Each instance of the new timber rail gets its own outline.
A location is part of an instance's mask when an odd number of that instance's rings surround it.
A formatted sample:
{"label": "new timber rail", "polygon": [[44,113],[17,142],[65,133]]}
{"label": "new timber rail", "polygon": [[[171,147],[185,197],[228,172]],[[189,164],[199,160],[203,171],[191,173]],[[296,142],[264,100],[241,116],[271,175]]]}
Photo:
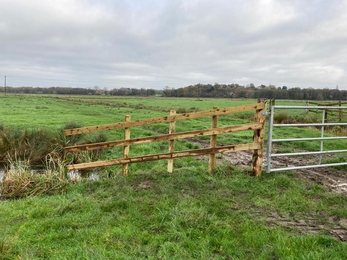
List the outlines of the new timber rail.
{"label": "new timber rail", "polygon": [[[98,143],[87,144],[71,146],[65,148],[65,153],[96,150],[119,146],[123,146],[123,158],[68,165],[68,170],[77,170],[100,167],[115,165],[123,165],[123,173],[125,176],[128,172],[128,164],[149,161],[168,159],[168,172],[173,172],[173,159],[188,156],[210,155],[209,164],[209,170],[211,173],[216,165],[216,153],[233,152],[248,150],[253,150],[252,165],[253,174],[256,176],[261,176],[263,154],[264,136],[264,124],[265,120],[263,114],[265,107],[265,103],[259,102],[255,104],[225,108],[221,108],[215,107],[211,110],[182,114],[176,114],[175,110],[171,111],[169,116],[156,118],[131,121],[130,116],[126,116],[124,122],[64,130],[66,136],[89,133],[100,131],[119,129],[124,129],[124,139],[120,140]],[[169,151],[166,153],[155,154],[133,157],[129,157],[129,151],[131,145],[155,142],[160,141],[169,141]],[[254,123],[232,126],[218,127],[218,116],[240,112],[251,111],[255,110]],[[241,131],[254,131],[253,142],[245,144],[217,146],[217,135]],[[210,148],[174,152],[174,141],[178,139],[192,138],[200,136],[210,136]],[[156,124],[158,123],[169,123],[169,134],[146,137],[134,138],[130,138],[131,127],[137,127],[147,125]],[[192,131],[175,133],[175,125],[176,121],[202,118],[204,117],[212,117],[212,125],[210,129]]]}

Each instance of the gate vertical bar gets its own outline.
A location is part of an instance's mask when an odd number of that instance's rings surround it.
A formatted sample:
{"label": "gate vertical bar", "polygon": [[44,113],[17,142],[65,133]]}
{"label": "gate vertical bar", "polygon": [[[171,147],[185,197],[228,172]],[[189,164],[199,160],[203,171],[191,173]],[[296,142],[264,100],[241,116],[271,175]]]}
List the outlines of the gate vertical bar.
{"label": "gate vertical bar", "polygon": [[[123,157],[124,159],[129,158],[130,145],[125,145],[123,149]],[[124,128],[124,140],[126,140],[130,139],[130,128],[128,127],[126,128]],[[128,174],[128,164],[123,164],[122,169],[123,176]],[[130,122],[131,118],[129,115],[126,115],[125,118],[125,122]]]}
{"label": "gate vertical bar", "polygon": [[267,151],[267,165],[266,172],[269,173],[270,173],[271,167],[271,162],[272,144],[273,127],[274,113],[274,107],[271,103],[270,111],[269,124],[268,134]]}
{"label": "gate vertical bar", "polygon": [[[323,124],[321,128],[321,138],[325,137],[324,136],[324,129],[325,117],[326,111],[324,108],[322,111],[322,124]],[[321,153],[324,149],[324,143],[323,139],[320,143],[320,151]],[[320,154],[319,162],[319,166],[322,162],[322,156],[324,155]]]}

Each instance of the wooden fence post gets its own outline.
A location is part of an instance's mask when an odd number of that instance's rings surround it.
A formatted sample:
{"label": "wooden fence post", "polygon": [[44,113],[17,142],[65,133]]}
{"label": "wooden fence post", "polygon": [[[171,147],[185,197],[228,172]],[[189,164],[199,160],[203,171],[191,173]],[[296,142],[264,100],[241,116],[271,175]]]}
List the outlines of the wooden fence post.
{"label": "wooden fence post", "polygon": [[[170,122],[169,133],[170,134],[174,134],[175,132],[175,126],[176,122],[174,121],[172,122]],[[173,159],[169,159],[168,162],[168,170],[167,168],[168,173],[172,173],[173,171]],[[169,153],[173,153],[174,151],[174,140],[170,140],[169,143]],[[175,115],[176,115],[176,111],[175,110],[171,110],[170,112],[170,116]]]}
{"label": "wooden fence post", "polygon": [[[254,135],[253,137],[254,143],[258,143],[260,145],[260,149],[257,149],[253,151],[252,163],[252,167],[253,175],[257,177],[261,176],[262,169],[263,155],[264,137],[264,133],[265,117],[262,115],[265,110],[256,110],[255,118],[255,122],[257,123],[261,123],[262,124],[262,128],[260,129],[254,130]],[[260,100],[258,100],[258,103],[260,103]]]}
{"label": "wooden fence post", "polygon": [[[268,112],[272,111],[271,110],[271,106],[275,106],[275,99],[273,99],[275,98],[271,99],[269,103]],[[258,100],[258,104],[259,102],[261,100]]]}
{"label": "wooden fence post", "polygon": [[[214,154],[210,154],[209,165],[209,172],[212,173],[214,169],[216,162],[216,154],[212,153]],[[215,148],[217,144],[217,135],[211,135],[210,142],[210,146],[211,148]],[[217,128],[218,126],[218,117],[219,116],[215,115],[213,116],[212,117],[212,128]],[[217,107],[213,107],[214,110],[216,110],[219,108]]]}
{"label": "wooden fence post", "polygon": [[[168,160],[168,171],[173,172],[173,162],[174,158],[180,158],[190,156],[210,155],[210,163],[209,170],[212,172],[216,162],[216,153],[244,151],[245,150],[253,150],[253,163],[254,175],[261,176],[262,151],[264,139],[264,124],[265,120],[262,114],[266,107],[263,103],[254,104],[220,109],[216,106],[212,110],[183,114],[176,114],[176,111],[170,111],[170,116],[141,120],[131,121],[130,116],[126,116],[124,122],[118,122],[114,124],[109,124],[82,128],[68,129],[63,132],[67,136],[77,134],[124,128],[124,136],[123,140],[89,144],[69,146],[64,148],[64,152],[75,152],[87,150],[104,149],[119,146],[123,146],[123,158],[118,158],[94,162],[68,165],[68,170],[86,169],[123,164],[123,175],[128,175],[128,164],[132,163],[159,160],[163,159]],[[242,111],[256,110],[255,123],[242,125],[223,127],[218,127],[218,119],[219,115],[241,112]],[[130,145],[137,144],[155,142],[161,141],[169,141],[169,152],[157,154],[133,157],[129,157]],[[170,133],[152,137],[130,138],[130,128],[145,125],[165,122],[170,123]],[[227,133],[244,131],[253,130],[254,134],[253,142],[244,144],[235,145],[217,146],[217,135]],[[191,138],[199,136],[208,136],[211,135],[210,148],[196,149],[178,152],[174,152],[174,140],[178,139]],[[175,133],[175,127],[176,121],[199,118],[212,117],[212,128],[201,130],[190,131],[179,133]]]}
{"label": "wooden fence post", "polygon": [[[125,145],[123,149],[123,157],[124,159],[129,158],[130,145]],[[124,140],[130,139],[130,128],[128,127],[126,128],[124,128]],[[127,175],[128,173],[128,164],[123,164],[122,171],[123,175]],[[126,115],[125,118],[125,122],[129,122],[131,121],[131,117],[128,115]]]}

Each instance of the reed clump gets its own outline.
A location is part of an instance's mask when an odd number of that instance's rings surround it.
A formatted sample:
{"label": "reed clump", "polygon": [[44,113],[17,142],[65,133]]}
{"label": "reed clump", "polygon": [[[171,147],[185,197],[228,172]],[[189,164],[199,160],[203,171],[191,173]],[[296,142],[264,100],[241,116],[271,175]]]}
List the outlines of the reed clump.
{"label": "reed clump", "polygon": [[69,185],[69,181],[60,177],[58,173],[52,173],[38,174],[32,173],[27,169],[10,169],[5,175],[3,179],[0,183],[1,194],[0,199],[18,199],[28,197],[43,195],[49,195],[60,194],[66,191]]}
{"label": "reed clump", "polygon": [[[63,129],[73,128],[82,126],[74,122],[66,124],[65,128],[59,129],[37,129],[13,127],[8,127],[0,124],[0,168],[4,169],[4,177],[0,184],[0,199],[17,199],[27,197],[43,195],[50,195],[64,192],[70,183],[67,177],[67,172],[66,165],[72,162],[81,162],[88,159],[92,160],[101,155],[104,151],[85,151],[77,155],[65,154],[63,148],[69,145],[106,141],[106,135],[102,134],[94,135],[79,135],[66,137],[63,133]],[[35,171],[32,169],[40,169],[40,171]]]}
{"label": "reed clump", "polygon": [[3,164],[7,164],[7,162],[18,161],[30,161],[31,164],[36,165],[41,165],[45,164],[47,156],[52,155],[62,158],[64,150],[65,142],[63,135],[59,131],[55,131],[46,129],[27,129],[15,127],[4,127],[0,132],[0,160]]}
{"label": "reed clump", "polygon": [[[77,123],[71,122],[65,125],[62,129],[37,129],[13,127],[6,127],[0,124],[0,165],[7,167],[14,162],[25,162],[32,167],[48,168],[50,170],[61,170],[61,166],[71,159],[64,154],[64,147],[71,145],[98,142],[103,142],[107,140],[106,135],[102,133],[91,135],[86,134],[82,135],[64,136],[63,130],[83,126]],[[87,153],[91,158],[95,158],[101,155],[103,151],[91,151]],[[73,160],[76,161],[81,161],[78,155]]]}

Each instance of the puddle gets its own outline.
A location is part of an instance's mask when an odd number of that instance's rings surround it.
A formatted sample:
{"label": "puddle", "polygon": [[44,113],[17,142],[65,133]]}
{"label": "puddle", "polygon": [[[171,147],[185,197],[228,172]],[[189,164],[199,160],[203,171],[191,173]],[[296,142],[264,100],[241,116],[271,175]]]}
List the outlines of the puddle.
{"label": "puddle", "polygon": [[1,183],[4,177],[4,173],[5,173],[4,169],[0,169],[0,181]]}
{"label": "puddle", "polygon": [[[99,180],[99,175],[97,170],[89,171],[80,171],[76,170],[74,171],[70,171],[67,173],[67,177],[70,179],[75,181],[86,180],[96,181]],[[30,169],[30,173],[33,174],[45,174],[47,170],[43,169]],[[5,171],[5,169],[1,168],[0,169],[0,182],[2,182],[4,177]]]}
{"label": "puddle", "polygon": [[72,180],[79,181],[83,179],[92,180],[90,181],[95,181],[99,180],[99,175],[97,171],[96,170],[90,171],[84,171],[72,170],[74,171],[69,171],[67,174],[68,178]]}

